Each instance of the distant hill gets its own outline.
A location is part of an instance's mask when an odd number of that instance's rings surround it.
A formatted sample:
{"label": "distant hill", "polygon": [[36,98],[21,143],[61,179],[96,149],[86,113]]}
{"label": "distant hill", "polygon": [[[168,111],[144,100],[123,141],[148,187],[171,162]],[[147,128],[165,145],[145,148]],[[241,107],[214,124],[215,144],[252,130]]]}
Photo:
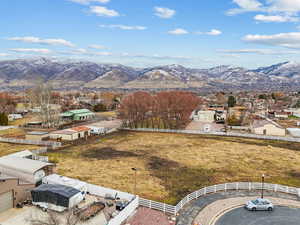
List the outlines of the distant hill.
{"label": "distant hill", "polygon": [[23,59],[0,61],[0,88],[5,90],[10,89],[22,89],[30,87],[36,79],[41,78],[47,81],[51,81],[55,88],[60,89],[142,89],[150,90],[161,89],[182,89],[215,90],[297,90],[300,86],[300,63],[290,62],[285,62],[267,67],[263,67],[253,70],[248,70],[244,68],[224,65],[207,69],[197,69],[184,67],[180,65],[170,65],[139,69],[118,64],[103,64],[85,61],[63,61],[46,58],[38,58],[36,59]]}

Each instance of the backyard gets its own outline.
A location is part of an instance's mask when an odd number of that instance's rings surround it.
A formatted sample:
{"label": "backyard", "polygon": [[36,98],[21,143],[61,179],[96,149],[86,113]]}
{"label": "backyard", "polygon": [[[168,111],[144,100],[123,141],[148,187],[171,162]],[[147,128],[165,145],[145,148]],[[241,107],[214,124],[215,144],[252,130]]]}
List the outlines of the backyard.
{"label": "backyard", "polygon": [[137,194],[146,198],[174,204],[187,194],[204,186],[228,182],[243,181],[259,181],[262,174],[266,174],[266,182],[300,187],[300,143],[291,143],[259,140],[228,137],[218,137],[194,135],[176,134],[149,133],[127,132],[119,132],[99,139],[92,143],[69,147],[47,153],[52,161],[57,163],[58,173],[92,183],[103,186],[133,193],[135,176],[132,167],[137,168]]}

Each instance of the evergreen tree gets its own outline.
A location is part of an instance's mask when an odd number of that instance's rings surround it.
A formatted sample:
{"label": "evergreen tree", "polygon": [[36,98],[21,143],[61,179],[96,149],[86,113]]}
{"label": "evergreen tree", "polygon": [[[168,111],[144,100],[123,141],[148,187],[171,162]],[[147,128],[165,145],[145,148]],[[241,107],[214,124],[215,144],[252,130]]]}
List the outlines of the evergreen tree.
{"label": "evergreen tree", "polygon": [[228,99],[228,107],[234,107],[236,104],[236,100],[234,96],[229,96]]}
{"label": "evergreen tree", "polygon": [[0,125],[3,126],[7,126],[8,124],[8,116],[4,113],[0,113]]}

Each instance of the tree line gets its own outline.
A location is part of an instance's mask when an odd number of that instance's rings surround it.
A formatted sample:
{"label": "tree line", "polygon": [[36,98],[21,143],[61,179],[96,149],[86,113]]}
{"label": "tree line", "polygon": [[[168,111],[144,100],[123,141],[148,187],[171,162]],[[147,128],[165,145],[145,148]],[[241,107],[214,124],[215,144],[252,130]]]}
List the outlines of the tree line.
{"label": "tree line", "polygon": [[159,92],[155,94],[151,94],[147,92],[140,91],[128,95],[123,99],[118,110],[119,115],[120,119],[122,119],[124,127],[135,128],[148,128],[171,129],[179,129],[183,128],[187,125],[190,120],[191,113],[197,108],[201,102],[200,98],[194,94],[190,92],[178,91],[167,91]]}

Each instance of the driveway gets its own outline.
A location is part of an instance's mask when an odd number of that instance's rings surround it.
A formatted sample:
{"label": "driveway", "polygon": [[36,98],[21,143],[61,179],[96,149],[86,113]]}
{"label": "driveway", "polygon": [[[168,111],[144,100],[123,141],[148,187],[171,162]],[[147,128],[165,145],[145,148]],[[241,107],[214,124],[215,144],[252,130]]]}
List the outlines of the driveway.
{"label": "driveway", "polygon": [[273,212],[262,211],[252,212],[247,210],[242,207],[230,211],[221,217],[214,225],[300,225],[300,209],[296,208],[280,206],[276,206]]}

